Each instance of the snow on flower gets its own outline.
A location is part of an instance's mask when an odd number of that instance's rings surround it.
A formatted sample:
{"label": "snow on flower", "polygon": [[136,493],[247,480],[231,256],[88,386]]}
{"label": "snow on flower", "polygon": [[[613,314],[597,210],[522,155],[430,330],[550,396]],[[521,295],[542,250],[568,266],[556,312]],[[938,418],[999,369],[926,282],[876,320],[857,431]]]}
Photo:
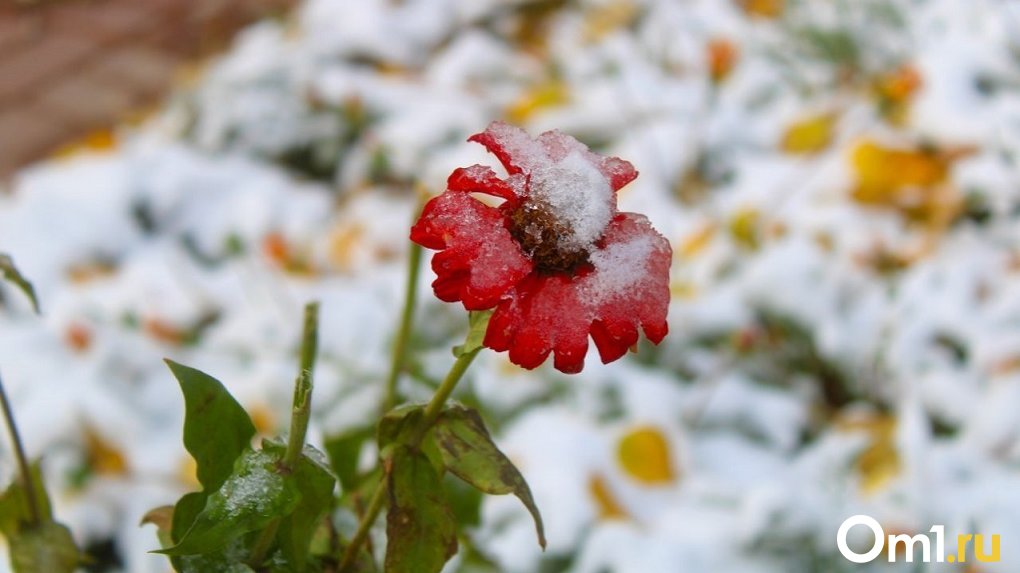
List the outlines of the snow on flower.
{"label": "snow on flower", "polygon": [[[640,325],[648,339],[657,344],[666,336],[671,246],[642,215],[617,211],[615,192],[638,176],[632,164],[621,159],[597,155],[575,139],[557,131],[546,132],[534,139],[517,127],[495,121],[485,131],[470,137],[496,155],[510,176],[501,179],[492,169],[479,165],[458,169],[449,178],[447,191],[429,202],[411,232],[411,240],[439,252],[431,264],[438,277],[433,284],[436,295],[446,302],[462,302],[468,310],[494,309],[483,344],[497,351],[508,351],[511,362],[529,369],[539,366],[553,352],[555,368],[568,374],[581,371],[591,335],[604,363],[618,359],[638,341]],[[469,194],[482,193],[505,200],[497,207],[489,206]]]}

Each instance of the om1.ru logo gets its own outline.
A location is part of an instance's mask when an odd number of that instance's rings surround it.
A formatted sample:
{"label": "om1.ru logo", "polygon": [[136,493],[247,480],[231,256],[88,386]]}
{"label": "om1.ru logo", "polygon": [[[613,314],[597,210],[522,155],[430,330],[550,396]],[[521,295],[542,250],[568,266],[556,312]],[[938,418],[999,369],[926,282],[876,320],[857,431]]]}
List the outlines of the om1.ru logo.
{"label": "om1.ru logo", "polygon": [[[897,535],[889,534],[887,540],[884,531],[878,521],[868,515],[856,515],[844,521],[837,532],[837,545],[840,552],[847,560],[856,563],[867,563],[877,558],[884,548],[888,547],[888,562],[896,562],[898,547],[904,548],[906,562],[913,562],[916,544],[921,546],[921,562],[932,563],[932,550],[930,537],[923,533],[911,536],[905,534]],[[998,562],[1000,558],[1000,534],[991,535],[991,553],[985,553],[984,535],[980,534],[958,534],[957,539],[958,550],[956,554],[945,555],[945,525],[935,525],[929,531],[935,535],[935,561],[939,563],[945,562],[952,563],[958,562],[963,563],[967,561],[969,545],[973,542],[974,556],[978,562]],[[874,541],[870,550],[865,553],[857,553],[848,546],[847,538],[850,530],[856,525],[862,525],[870,529],[874,537]]]}

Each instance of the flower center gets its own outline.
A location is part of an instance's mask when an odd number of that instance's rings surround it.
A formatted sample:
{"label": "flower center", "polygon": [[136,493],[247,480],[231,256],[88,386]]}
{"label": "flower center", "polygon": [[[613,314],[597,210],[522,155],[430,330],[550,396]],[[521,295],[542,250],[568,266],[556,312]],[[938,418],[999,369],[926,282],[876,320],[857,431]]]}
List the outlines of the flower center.
{"label": "flower center", "polygon": [[578,246],[576,241],[570,240],[575,233],[570,224],[557,218],[547,204],[532,199],[525,201],[510,213],[510,233],[534,263],[536,270],[547,273],[570,272],[589,261],[589,249]]}

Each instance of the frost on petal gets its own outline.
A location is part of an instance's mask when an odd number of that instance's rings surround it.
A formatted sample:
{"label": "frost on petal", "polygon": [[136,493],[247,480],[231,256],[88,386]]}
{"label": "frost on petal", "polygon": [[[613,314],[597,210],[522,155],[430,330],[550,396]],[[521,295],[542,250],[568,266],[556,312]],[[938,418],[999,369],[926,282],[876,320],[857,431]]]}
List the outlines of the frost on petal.
{"label": "frost on petal", "polygon": [[497,307],[490,321],[484,342],[486,346],[498,351],[508,350],[511,362],[528,369],[537,367],[548,358],[550,353],[554,353],[554,366],[564,373],[575,373],[581,371],[588,346],[588,330],[590,324],[584,302],[580,299],[572,279],[565,275],[542,276],[532,275],[520,283]]}
{"label": "frost on petal", "polygon": [[448,302],[461,301],[469,311],[494,307],[506,291],[531,272],[532,266],[506,228],[503,217],[497,209],[487,206],[464,192],[449,191],[427,202],[421,217],[411,230],[411,240],[425,247],[443,251],[433,256],[432,267],[438,276],[432,285],[438,298]]}
{"label": "frost on petal", "polygon": [[479,165],[474,165],[466,168],[458,168],[452,172],[448,180],[447,186],[450,191],[472,192],[483,193],[509,200],[515,199],[519,193],[519,188],[523,186],[522,177],[514,176],[506,180],[500,178],[490,167]]}
{"label": "frost on petal", "polygon": [[578,288],[591,310],[593,321],[592,336],[605,363],[620,357],[638,338],[637,326],[641,325],[647,338],[657,345],[668,332],[666,319],[670,297],[669,288],[669,269],[672,257],[672,251],[668,241],[655,230],[644,216],[631,213],[620,213],[606,231],[602,247],[591,254],[590,260],[594,268],[592,273],[583,278]]}
{"label": "frost on petal", "polygon": [[545,149],[551,161],[559,161],[571,154],[576,153],[581,155],[603,175],[614,192],[618,190],[635,179],[639,174],[631,163],[620,158],[603,156],[590,151],[587,146],[570,136],[554,130],[543,133],[538,137],[538,141]]}
{"label": "frost on petal", "polygon": [[529,136],[527,132],[517,127],[503,122],[497,121],[492,123],[482,132],[472,136],[467,140],[482,144],[497,157],[511,175],[531,171],[538,166],[549,163],[545,148]]}
{"label": "frost on petal", "polygon": [[528,196],[548,208],[558,221],[565,223],[570,228],[570,234],[559,239],[569,248],[589,250],[603,234],[614,215],[616,207],[615,196],[608,182],[597,169],[580,151],[574,151],[554,162],[532,170]]}
{"label": "frost on petal", "polygon": [[573,276],[563,273],[551,275],[531,275],[512,288],[495,310],[486,333],[484,345],[497,351],[508,350],[512,362],[527,369],[537,367],[553,352],[555,368],[566,373],[576,373],[582,369],[590,335],[599,351],[602,361],[607,363],[622,357],[638,340],[640,327],[651,342],[659,343],[667,333],[666,319],[669,301],[669,270],[672,254],[668,241],[654,230],[644,216],[622,212],[613,219],[599,248],[590,257],[591,265]]}

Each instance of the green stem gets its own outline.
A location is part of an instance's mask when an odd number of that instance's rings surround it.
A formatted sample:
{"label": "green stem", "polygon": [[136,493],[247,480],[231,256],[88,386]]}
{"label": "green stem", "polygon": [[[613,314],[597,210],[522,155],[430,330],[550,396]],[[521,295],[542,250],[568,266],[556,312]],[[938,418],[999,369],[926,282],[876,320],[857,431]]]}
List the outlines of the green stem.
{"label": "green stem", "polygon": [[311,400],[313,385],[313,372],[317,355],[318,337],[318,322],[319,302],[311,302],[305,306],[304,323],[299,372],[295,381],[290,432],[284,462],[287,467],[293,467],[298,461],[303,452],[311,410]]}
{"label": "green stem", "polygon": [[367,538],[369,533],[384,505],[387,490],[385,477],[383,477],[375,491],[361,520],[358,529],[343,553],[338,570],[342,573],[346,572],[354,564],[358,551]]}
{"label": "green stem", "polygon": [[403,307],[399,325],[392,351],[392,358],[388,377],[386,382],[385,395],[382,406],[383,413],[387,412],[396,405],[397,389],[397,384],[405,365],[408,343],[412,328],[423,249],[420,245],[412,242],[408,259],[407,277]]}
{"label": "green stem", "polygon": [[[439,417],[446,402],[481,348],[476,348],[460,355],[450,370],[426,407],[420,424],[416,433],[409,444],[413,447],[420,445],[428,431]],[[371,528],[381,512],[386,496],[386,481],[385,476],[377,488],[353,538],[346,548],[339,566],[339,571],[343,573],[353,565],[360,547],[365,540]]]}
{"label": "green stem", "polygon": [[[292,406],[292,415],[287,448],[284,456],[283,465],[286,471],[292,471],[300,459],[303,452],[311,410],[311,398],[313,387],[313,372],[317,355],[318,339],[318,322],[319,302],[311,302],[305,305],[303,333],[300,355],[299,371],[295,381]],[[253,546],[248,564],[258,567],[266,558],[281,524],[281,518],[276,518],[263,530]]]}
{"label": "green stem", "polygon": [[460,355],[438,388],[423,412],[422,421],[418,428],[411,445],[416,446],[420,444],[429,430],[442,412],[443,407],[481,348],[479,347]]}
{"label": "green stem", "polygon": [[0,378],[0,405],[10,436],[21,475],[32,526],[38,526],[42,524],[42,515],[37,494],[30,467],[18,429],[14,419],[12,407],[6,393],[2,380]]}

